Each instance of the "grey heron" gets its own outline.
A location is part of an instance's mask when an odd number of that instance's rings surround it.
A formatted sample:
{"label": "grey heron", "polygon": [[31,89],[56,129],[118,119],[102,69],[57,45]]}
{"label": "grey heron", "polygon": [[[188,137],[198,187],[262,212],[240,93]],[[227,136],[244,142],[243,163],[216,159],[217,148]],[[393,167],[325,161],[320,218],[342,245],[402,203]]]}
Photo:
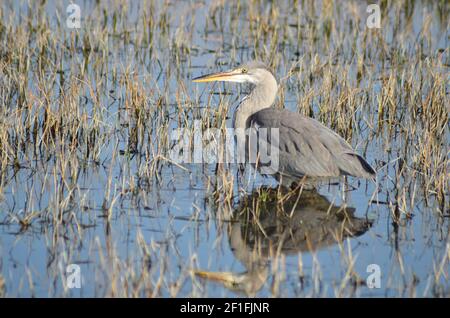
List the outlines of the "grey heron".
{"label": "grey heron", "polygon": [[[249,94],[241,101],[234,114],[233,127],[243,129],[252,128],[256,130],[278,128],[279,137],[277,141],[278,153],[278,170],[273,174],[282,184],[289,185],[296,183],[304,177],[319,178],[331,178],[343,176],[350,176],[375,179],[375,171],[362,156],[356,153],[348,143],[336,133],[316,120],[285,109],[277,109],[272,107],[278,91],[278,84],[272,72],[264,63],[257,61],[252,61],[228,71],[201,76],[193,79],[194,82],[226,81],[251,84],[252,88]],[[246,144],[248,137],[242,133],[236,133],[237,144]]]}

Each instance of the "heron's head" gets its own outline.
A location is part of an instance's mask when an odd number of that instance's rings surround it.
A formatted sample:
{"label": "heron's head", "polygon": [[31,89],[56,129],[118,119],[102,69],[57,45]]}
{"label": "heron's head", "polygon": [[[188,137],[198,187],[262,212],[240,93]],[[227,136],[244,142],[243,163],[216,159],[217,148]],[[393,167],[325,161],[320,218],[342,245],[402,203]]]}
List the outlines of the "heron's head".
{"label": "heron's head", "polygon": [[241,83],[250,83],[256,85],[268,79],[275,80],[273,75],[271,71],[264,63],[257,61],[252,61],[242,65],[238,67],[224,72],[220,72],[206,75],[198,77],[193,79],[194,82],[204,82],[221,81],[225,81]]}

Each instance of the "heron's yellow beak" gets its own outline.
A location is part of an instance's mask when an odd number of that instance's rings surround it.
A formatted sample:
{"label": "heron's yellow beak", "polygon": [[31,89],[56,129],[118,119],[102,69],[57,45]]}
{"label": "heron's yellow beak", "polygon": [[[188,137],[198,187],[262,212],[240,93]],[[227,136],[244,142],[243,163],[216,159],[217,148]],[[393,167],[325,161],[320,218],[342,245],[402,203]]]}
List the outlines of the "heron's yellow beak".
{"label": "heron's yellow beak", "polygon": [[198,83],[202,82],[223,81],[235,81],[235,80],[234,76],[242,73],[238,71],[240,70],[232,70],[232,71],[213,73],[215,74],[210,74],[198,77],[193,79],[193,82],[197,82]]}

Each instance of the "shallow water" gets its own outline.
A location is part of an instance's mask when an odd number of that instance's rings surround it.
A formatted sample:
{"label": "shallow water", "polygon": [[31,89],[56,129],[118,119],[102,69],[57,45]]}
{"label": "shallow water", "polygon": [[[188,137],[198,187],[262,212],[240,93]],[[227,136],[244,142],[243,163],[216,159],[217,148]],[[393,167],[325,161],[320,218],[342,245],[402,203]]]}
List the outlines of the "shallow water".
{"label": "shallow water", "polygon": [[[78,150],[69,153],[66,147],[70,138],[57,139],[43,146],[42,140],[29,140],[20,153],[18,166],[10,164],[2,175],[0,226],[0,275],[5,296],[91,296],[234,297],[239,296],[284,297],[325,296],[430,297],[450,295],[449,270],[450,257],[448,187],[441,201],[412,168],[423,123],[418,119],[417,130],[408,137],[404,126],[413,125],[411,106],[399,99],[393,124],[380,123],[379,102],[386,89],[384,78],[393,72],[400,88],[408,76],[424,81],[419,99],[425,99],[431,89],[430,73],[449,74],[449,44],[448,5],[439,8],[434,2],[415,1],[411,9],[388,3],[379,36],[385,40],[386,51],[401,52],[393,65],[394,54],[384,58],[377,43],[363,43],[366,3],[358,2],[335,5],[329,15],[322,8],[327,2],[286,3],[276,7],[263,1],[254,3],[211,1],[192,3],[181,1],[131,2],[121,7],[115,0],[99,6],[82,1],[82,27],[77,31],[64,27],[66,2],[49,1],[42,8],[32,7],[36,26],[43,19],[58,48],[73,42],[75,31],[79,34],[74,56],[66,53],[57,60],[63,72],[52,87],[50,107],[57,113],[61,96],[59,86],[67,95],[74,76],[95,86],[93,91],[86,85],[77,93],[75,110],[87,116],[85,129],[95,136],[94,146],[86,151],[88,137],[80,137]],[[347,187],[334,183],[321,185],[316,191],[305,191],[295,207],[290,206],[298,197],[291,198],[285,211],[277,211],[281,205],[270,204],[273,193],[264,195],[258,190],[262,185],[276,187],[274,180],[257,176],[251,170],[241,179],[236,178],[236,166],[228,174],[212,164],[181,164],[183,168],[155,155],[166,145],[158,143],[166,131],[187,125],[192,128],[194,119],[209,118],[208,124],[215,128],[228,111],[227,127],[231,124],[231,111],[247,89],[232,84],[200,85],[191,82],[191,78],[217,70],[223,70],[255,57],[273,63],[278,78],[283,78],[277,105],[284,103],[286,108],[314,116],[343,135],[377,170],[377,183],[349,178]],[[27,17],[30,10],[26,2],[1,2],[3,21],[17,29],[26,28],[20,16]],[[225,284],[195,275],[194,271],[239,273],[240,283]],[[340,95],[352,90],[360,106],[351,113],[343,107],[333,108]],[[81,288],[67,288],[68,264],[78,264],[81,272]],[[379,266],[381,275],[379,288],[370,288],[365,284],[371,263]],[[27,90],[41,98],[36,67],[29,68]],[[243,208],[244,202],[259,202],[261,218],[255,222],[250,211]],[[442,148],[432,150],[448,158],[448,123],[442,132]],[[141,121],[136,120],[133,101],[143,96]],[[227,202],[224,180],[231,178],[232,199]],[[439,68],[426,58],[435,58],[439,49],[444,49]],[[368,55],[363,72],[359,74],[358,57]],[[143,22],[152,19],[155,33],[151,34]],[[12,113],[17,104],[1,105],[6,113]],[[9,118],[11,132],[22,117]],[[91,50],[87,50],[82,38],[90,34]],[[331,35],[326,35],[327,21],[334,21]],[[288,70],[298,61],[297,68],[286,81]],[[36,112],[40,121],[44,118],[37,106],[29,111]],[[353,38],[355,24],[359,24],[360,32]],[[412,18],[407,20],[405,10],[412,10]],[[410,168],[401,173],[401,161]],[[323,92],[331,84],[331,97]],[[448,81],[444,100],[448,103]],[[52,70],[50,66],[44,73],[47,78]],[[109,17],[102,28],[104,13]],[[114,12],[118,23],[114,32]],[[352,116],[353,126],[346,124]]]}

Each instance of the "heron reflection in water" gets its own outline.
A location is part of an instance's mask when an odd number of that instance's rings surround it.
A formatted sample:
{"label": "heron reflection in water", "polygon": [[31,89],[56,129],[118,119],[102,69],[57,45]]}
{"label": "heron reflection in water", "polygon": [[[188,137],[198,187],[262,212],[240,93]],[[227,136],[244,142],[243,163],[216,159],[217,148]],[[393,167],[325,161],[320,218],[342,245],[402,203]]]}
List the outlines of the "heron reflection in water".
{"label": "heron reflection in water", "polygon": [[[345,237],[355,237],[363,234],[369,229],[371,222],[364,218],[354,217],[355,208],[341,207],[332,204],[315,190],[303,190],[300,195],[299,200],[288,199],[280,203],[277,189],[254,190],[250,196],[244,198],[234,214],[232,221],[228,223],[228,236],[231,249],[234,255],[246,268],[245,273],[194,271],[194,274],[205,279],[222,283],[226,287],[234,291],[244,292],[247,296],[254,296],[263,286],[269,277],[269,265],[271,257],[276,257],[280,254],[290,255],[300,252],[309,252],[341,242]],[[257,212],[253,209],[258,206]]]}

